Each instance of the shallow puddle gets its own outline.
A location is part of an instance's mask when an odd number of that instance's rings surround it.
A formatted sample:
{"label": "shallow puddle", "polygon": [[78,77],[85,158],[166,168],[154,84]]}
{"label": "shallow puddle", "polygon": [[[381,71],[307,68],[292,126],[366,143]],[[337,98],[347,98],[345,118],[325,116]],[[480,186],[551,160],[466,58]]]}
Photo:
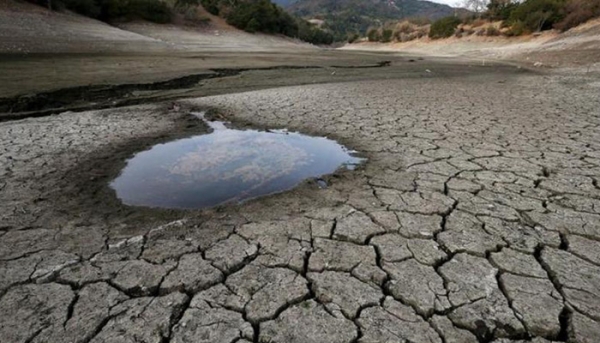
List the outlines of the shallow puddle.
{"label": "shallow puddle", "polygon": [[214,131],[211,133],[178,140],[163,144],[159,144],[146,151],[140,152],[130,159],[118,178],[110,184],[122,202],[129,205],[170,208],[193,209],[210,207],[229,202],[238,202],[291,189],[304,180],[330,174],[340,168],[352,169],[364,160],[333,140],[321,137],[313,137],[281,130],[266,131],[229,129],[221,122],[207,122]]}

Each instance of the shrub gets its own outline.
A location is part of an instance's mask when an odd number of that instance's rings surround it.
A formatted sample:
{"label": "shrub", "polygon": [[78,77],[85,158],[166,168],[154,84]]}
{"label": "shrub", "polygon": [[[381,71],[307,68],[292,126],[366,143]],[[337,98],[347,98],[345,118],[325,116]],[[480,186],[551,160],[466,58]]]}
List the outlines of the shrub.
{"label": "shrub", "polygon": [[[299,36],[299,25],[295,18],[285,12],[279,7],[268,0],[259,0],[255,1],[238,3],[238,5],[228,9],[226,19],[228,23],[238,28],[251,32],[277,33],[293,37]],[[305,31],[310,31],[310,23],[305,23]],[[305,32],[306,36],[315,36],[310,32]]]}
{"label": "shrub", "polygon": [[584,23],[589,20],[596,17],[600,17],[600,1],[596,0],[569,0],[565,6],[565,18],[556,24],[555,28],[564,31]]}
{"label": "shrub", "polygon": [[430,28],[429,37],[433,39],[445,38],[449,37],[453,35],[456,29],[461,22],[460,18],[454,17],[448,17],[437,20],[433,23]]}
{"label": "shrub", "polygon": [[369,29],[367,33],[367,37],[370,42],[375,42],[380,40],[381,38],[378,30],[376,29]]}
{"label": "shrub", "polygon": [[245,25],[247,26],[243,29],[248,32],[253,33],[260,30],[261,26],[259,22],[255,19],[257,18],[253,18]]}
{"label": "shrub", "polygon": [[98,3],[94,0],[63,0],[62,5],[66,8],[70,10],[88,17],[96,18],[100,16],[101,12],[101,8]]}
{"label": "shrub", "polygon": [[499,29],[494,26],[488,26],[485,31],[485,35],[488,36],[498,36],[501,34]]}
{"label": "shrub", "polygon": [[474,28],[486,25],[488,22],[485,20],[481,18],[478,18],[474,20],[470,24],[472,28]]}
{"label": "shrub", "polygon": [[413,31],[415,32],[408,33],[404,33],[396,32],[395,37],[396,40],[400,42],[406,42],[421,38],[421,37],[426,36],[426,33],[422,31]]}
{"label": "shrub", "polygon": [[485,20],[482,19],[482,14],[480,13],[471,12],[470,14],[463,14],[458,18],[461,19],[462,24],[474,26],[480,26],[484,24],[485,24]]}
{"label": "shrub", "polygon": [[[218,2],[220,0],[210,0],[215,2],[211,3],[221,16],[224,16],[229,24],[238,28],[251,32],[260,32],[280,34],[297,38],[310,43],[320,45],[325,45],[333,43],[333,36],[329,33],[317,27],[302,19],[295,18],[268,0],[253,0],[241,2],[232,2],[228,1]],[[204,2],[209,0],[201,0]]]}
{"label": "shrub", "polygon": [[349,43],[353,43],[357,41],[360,37],[361,36],[357,33],[352,33],[348,35],[347,42]]}
{"label": "shrub", "polygon": [[316,27],[310,23],[302,19],[298,19],[297,22],[298,31],[297,36],[298,39],[317,45],[328,45],[333,43],[334,39],[332,34]]}
{"label": "shrub", "polygon": [[480,28],[476,30],[468,27],[459,27],[455,32],[455,37],[460,38],[467,36],[474,35],[472,34],[483,35],[479,33],[481,32],[485,32],[485,29]]}
{"label": "shrub", "polygon": [[[315,44],[332,44],[334,37],[330,33],[313,26],[306,21],[292,16],[268,0],[245,0],[241,1],[221,0],[54,0],[53,8],[63,7],[85,15],[107,21],[127,19],[143,19],[159,23],[164,23],[172,21],[172,9],[167,3],[174,5],[178,12],[182,13],[187,21],[203,24],[209,21],[209,18],[199,17],[195,7],[200,3],[210,13],[223,17],[232,25],[240,29],[252,32],[264,32],[284,35],[297,38]],[[45,6],[47,0],[27,0],[36,3],[43,1]]]}
{"label": "shrub", "polygon": [[486,13],[486,17],[491,20],[500,20],[505,21],[509,19],[512,13],[519,5],[519,3],[512,0],[491,0],[487,6],[488,9]]}
{"label": "shrub", "polygon": [[[255,2],[243,2],[233,8],[226,18],[227,22],[231,25],[244,30],[251,28],[252,32],[261,31],[259,32],[278,33],[279,29],[278,24],[279,15],[277,7],[267,0],[260,0]],[[254,23],[250,24],[251,20]]]}
{"label": "shrub", "polygon": [[429,32],[429,27],[424,27],[426,28],[420,28],[420,29],[416,31],[415,36],[417,39],[420,38],[428,36]]}
{"label": "shrub", "polygon": [[510,18],[511,23],[521,22],[528,31],[533,32],[550,29],[564,18],[564,6],[565,0],[527,0],[521,4],[511,13]]}
{"label": "shrub", "polygon": [[506,31],[506,35],[509,36],[520,36],[525,34],[530,33],[530,32],[522,21],[516,21],[510,26],[509,30]]}
{"label": "shrub", "polygon": [[219,0],[201,0],[201,5],[210,13],[214,15],[219,15],[219,4],[220,4]]}
{"label": "shrub", "polygon": [[111,21],[123,19],[143,19],[154,22],[161,23],[165,23],[171,21],[171,10],[169,6],[160,0],[61,0],[56,2],[57,7],[62,7],[86,16],[99,19],[106,21]]}
{"label": "shrub", "polygon": [[127,15],[130,19],[137,18],[146,20],[157,23],[166,23],[170,22],[172,18],[172,14],[170,9],[167,4],[161,1],[157,0],[130,0],[128,6],[128,15]]}
{"label": "shrub", "polygon": [[126,17],[129,11],[128,8],[128,3],[124,1],[116,0],[102,0],[101,5],[101,13],[99,19],[106,21],[110,21],[114,20],[118,18],[122,18]]}
{"label": "shrub", "polygon": [[424,25],[419,26],[419,25],[414,24],[409,21],[404,21],[398,24],[397,23],[393,36],[397,41],[404,42],[420,38],[428,34],[428,27]]}
{"label": "shrub", "polygon": [[398,25],[396,30],[397,34],[404,33],[404,34],[408,34],[414,31],[413,25],[409,22],[405,21]]}
{"label": "shrub", "polygon": [[381,42],[382,42],[386,43],[391,41],[392,39],[393,31],[389,29],[385,29],[382,31],[381,38]]}
{"label": "shrub", "polygon": [[207,17],[198,13],[198,8],[194,6],[195,7],[183,7],[179,6],[179,12],[182,14],[186,24],[199,25],[205,25],[209,23],[211,19]]}
{"label": "shrub", "polygon": [[431,20],[429,18],[425,17],[413,17],[415,18],[410,18],[409,17],[408,22],[417,26],[423,26],[431,24]]}

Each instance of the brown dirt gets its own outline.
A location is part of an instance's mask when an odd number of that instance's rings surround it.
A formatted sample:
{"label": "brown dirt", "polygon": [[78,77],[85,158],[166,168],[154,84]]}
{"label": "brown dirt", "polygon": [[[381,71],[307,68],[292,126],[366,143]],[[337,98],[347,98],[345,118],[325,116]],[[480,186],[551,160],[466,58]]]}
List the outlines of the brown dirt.
{"label": "brown dirt", "polygon": [[491,59],[516,62],[531,66],[537,63],[549,67],[566,67],[589,66],[596,67],[596,64],[600,64],[600,19],[596,19],[563,33],[553,31],[545,32],[539,35],[531,35],[511,38],[500,36],[495,37],[479,36],[473,35],[460,38],[452,37],[447,39],[435,40],[424,38],[408,42],[383,44],[379,43],[362,42],[345,46],[343,50],[357,50],[399,52],[426,55],[461,57],[483,60]]}

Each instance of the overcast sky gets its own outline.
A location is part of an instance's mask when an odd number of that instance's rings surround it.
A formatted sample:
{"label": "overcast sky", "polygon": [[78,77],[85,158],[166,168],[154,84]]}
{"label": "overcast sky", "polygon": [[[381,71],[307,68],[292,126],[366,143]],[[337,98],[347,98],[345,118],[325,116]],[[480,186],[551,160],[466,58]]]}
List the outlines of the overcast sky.
{"label": "overcast sky", "polygon": [[449,5],[454,7],[456,5],[457,1],[458,0],[427,0],[430,1],[445,4]]}

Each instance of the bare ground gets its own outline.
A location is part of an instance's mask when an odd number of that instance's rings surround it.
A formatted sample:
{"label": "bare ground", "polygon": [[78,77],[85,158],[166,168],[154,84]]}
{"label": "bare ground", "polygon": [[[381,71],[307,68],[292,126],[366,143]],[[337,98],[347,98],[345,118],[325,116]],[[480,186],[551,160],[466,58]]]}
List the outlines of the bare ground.
{"label": "bare ground", "polygon": [[[596,342],[600,334],[600,105],[598,72],[531,71],[511,64],[479,63],[466,59],[403,56],[399,54],[310,50],[301,47],[281,53],[207,52],[200,61],[186,54],[136,53],[65,55],[4,56],[0,84],[20,106],[41,106],[28,112],[4,112],[0,124],[0,340],[4,342],[223,342],[340,343],[406,342],[421,343]],[[240,127],[278,128],[331,137],[364,154],[369,161],[355,172],[339,172],[326,177],[328,188],[322,190],[311,179],[294,190],[241,204],[200,211],[172,211],[121,205],[108,185],[132,155],[157,143],[206,132],[208,128],[189,112],[203,109]],[[184,82],[150,84],[192,74],[204,75],[190,85]],[[82,109],[125,105],[133,98],[139,105],[85,111]],[[85,86],[61,92],[60,87]],[[77,105],[80,111],[62,111]]]}
{"label": "bare ground", "polygon": [[[439,62],[426,72],[408,73],[400,67],[382,67],[378,80],[289,87],[178,101],[178,111],[167,105],[149,105],[8,121],[1,124],[3,176],[2,193],[1,273],[3,282],[1,334],[8,342],[125,341],[130,339],[213,342],[218,337],[259,342],[371,342],[387,341],[440,342],[506,342],[534,338],[538,341],[592,342],[598,334],[599,264],[597,258],[600,216],[598,210],[598,89],[592,78],[540,75],[509,66],[473,66]],[[279,128],[332,137],[366,155],[370,161],[356,172],[338,173],[327,178],[329,188],[322,190],[310,181],[295,190],[243,204],[202,211],[171,211],[123,206],[107,185],[132,154],[158,142],[207,131],[189,111],[209,108],[239,126]]]}
{"label": "bare ground", "polygon": [[423,55],[447,56],[477,59],[481,61],[488,60],[498,60],[516,62],[530,67],[540,63],[545,67],[562,68],[582,67],[600,69],[600,19],[596,19],[563,33],[547,32],[537,35],[532,35],[521,37],[490,37],[473,35],[461,38],[452,38],[437,40],[431,40],[427,38],[401,43],[391,43],[387,44],[363,42],[355,44],[346,45],[343,50],[381,51],[411,53]]}

